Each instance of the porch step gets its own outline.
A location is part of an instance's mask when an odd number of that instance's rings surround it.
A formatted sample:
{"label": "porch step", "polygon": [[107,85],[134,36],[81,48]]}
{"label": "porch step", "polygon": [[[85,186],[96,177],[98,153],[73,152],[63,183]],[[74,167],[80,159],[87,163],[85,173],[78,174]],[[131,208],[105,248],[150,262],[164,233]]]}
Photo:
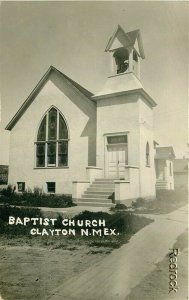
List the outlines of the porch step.
{"label": "porch step", "polygon": [[113,207],[116,205],[112,203],[108,203],[102,202],[103,203],[93,202],[88,202],[78,201],[77,204],[79,206],[85,206],[100,207],[106,207],[108,208]]}
{"label": "porch step", "polygon": [[88,202],[92,203],[90,202],[95,203],[104,203],[109,204],[107,203],[112,204],[112,200],[110,199],[104,199],[90,198],[91,199],[87,198],[83,198],[83,196],[80,200],[79,198],[79,203],[80,201],[83,202],[87,203],[85,202],[89,203]]}
{"label": "porch step", "polygon": [[95,179],[95,180],[87,189],[84,193],[81,198],[77,200],[77,205],[81,206],[85,206],[104,207],[113,207],[116,205],[112,203],[112,199],[110,199],[113,193],[115,188],[114,185],[114,180],[110,179],[107,179],[101,178],[99,179]]}
{"label": "porch step", "polygon": [[94,190],[91,189],[89,189],[85,191],[84,194],[84,195],[89,194],[102,195],[102,198],[104,194],[104,196],[112,194],[114,191],[114,189],[105,191],[101,189],[101,190],[92,189]]}
{"label": "porch step", "polygon": [[91,183],[93,184],[89,187],[95,188],[110,189],[114,189],[114,184],[110,184],[102,183],[101,184],[97,183]]}
{"label": "porch step", "polygon": [[95,181],[110,181],[114,182],[115,179],[113,178],[96,178]]}
{"label": "porch step", "polygon": [[96,180],[92,183],[95,184],[105,184],[109,185],[110,184],[114,184],[114,180],[107,180],[103,179],[101,180],[94,179]]}
{"label": "porch step", "polygon": [[86,192],[90,191],[91,192],[100,192],[98,193],[103,192],[105,193],[114,192],[114,187],[106,188],[102,187],[104,186],[96,187],[93,186],[89,187],[86,191]]}
{"label": "porch step", "polygon": [[101,198],[109,199],[107,198],[111,196],[112,195],[105,193],[107,194],[103,194],[99,193],[101,194],[95,193],[86,193],[82,195],[82,198],[96,198],[103,199]]}
{"label": "porch step", "polygon": [[159,181],[157,182],[156,183],[156,189],[166,189],[167,187],[167,182],[163,181]]}

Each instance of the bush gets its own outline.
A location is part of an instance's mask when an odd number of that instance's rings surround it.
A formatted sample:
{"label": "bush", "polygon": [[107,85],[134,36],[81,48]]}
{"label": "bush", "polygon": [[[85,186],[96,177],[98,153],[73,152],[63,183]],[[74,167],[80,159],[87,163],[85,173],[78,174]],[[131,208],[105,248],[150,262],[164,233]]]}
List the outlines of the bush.
{"label": "bush", "polygon": [[[117,232],[127,234],[132,234],[134,233],[151,222],[153,221],[144,217],[135,215],[131,213],[122,211],[123,212],[117,212],[113,214],[109,214],[105,212],[96,212],[84,211],[74,217],[72,220],[76,220],[75,221],[76,224],[78,220],[83,221],[88,220],[92,221],[93,220],[105,220],[106,228],[113,229],[117,230],[115,231]],[[56,228],[60,228],[64,225],[62,225],[61,226],[63,217],[59,216],[57,223],[56,221]],[[84,225],[81,227],[76,225],[75,227],[76,231],[80,232],[80,228],[86,229],[90,229],[91,228]],[[96,226],[92,229],[98,230],[104,228],[104,226]]]}
{"label": "bush", "polygon": [[54,208],[59,207],[65,208],[63,207],[70,207],[76,205],[74,204],[73,204],[71,195],[56,195],[52,194],[48,195],[42,193],[42,190],[36,187],[34,188],[34,192],[30,191],[26,191],[21,194],[14,193],[14,191],[11,186],[7,186],[9,187],[1,192],[0,203],[13,205],[33,207],[50,207]]}
{"label": "bush", "polygon": [[126,208],[128,207],[124,204],[119,203],[115,205],[115,209],[120,210],[128,209]]}
{"label": "bush", "polygon": [[186,204],[188,200],[188,191],[186,190],[157,190],[156,195],[156,199],[152,200],[146,200],[142,198],[139,198],[132,202],[132,206],[135,210],[136,211],[140,209],[143,209],[140,211],[147,213],[152,213],[150,212],[159,213],[168,213],[179,208],[180,207]]}
{"label": "bush", "polygon": [[7,205],[3,206],[0,206],[0,232],[1,234],[14,235],[29,235],[29,228],[30,230],[33,226],[29,224],[27,226],[19,225],[21,224],[15,225],[10,225],[8,224],[9,218],[9,216],[13,216],[16,218],[18,217],[22,219],[27,216],[27,217],[32,218],[37,218],[42,217],[42,215],[40,211],[40,209],[34,208],[25,208],[11,207]]}
{"label": "bush", "polygon": [[121,210],[126,210],[130,207],[128,207],[124,204],[120,203],[118,203],[114,206],[116,207],[111,207],[110,210],[111,211],[113,212]]}
{"label": "bush", "polygon": [[137,198],[136,201],[132,201],[132,207],[135,208],[144,207],[146,203],[146,200],[143,198]]}
{"label": "bush", "polygon": [[14,194],[14,190],[11,185],[8,185],[8,187],[2,190],[1,189],[1,193],[0,191],[1,195],[8,197],[10,197]]}

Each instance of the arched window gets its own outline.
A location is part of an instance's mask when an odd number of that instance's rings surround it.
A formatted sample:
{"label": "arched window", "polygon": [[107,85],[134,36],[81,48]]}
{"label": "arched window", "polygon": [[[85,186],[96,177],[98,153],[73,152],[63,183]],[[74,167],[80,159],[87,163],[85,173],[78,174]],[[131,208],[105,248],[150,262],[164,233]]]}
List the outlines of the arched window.
{"label": "arched window", "polygon": [[169,168],[170,176],[172,176],[172,163],[170,162]]}
{"label": "arched window", "polygon": [[150,166],[150,151],[149,144],[147,141],[146,146],[146,166]]}
{"label": "arched window", "polygon": [[68,131],[67,126],[63,117],[59,111],[55,108],[53,106],[46,114],[40,124],[37,136],[36,149],[36,167],[62,167],[68,165]]}

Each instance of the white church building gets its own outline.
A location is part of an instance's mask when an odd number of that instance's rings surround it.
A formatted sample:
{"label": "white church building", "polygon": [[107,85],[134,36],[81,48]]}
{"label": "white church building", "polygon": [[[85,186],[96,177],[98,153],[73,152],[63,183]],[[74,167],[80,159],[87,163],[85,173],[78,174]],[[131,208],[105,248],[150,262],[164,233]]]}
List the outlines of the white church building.
{"label": "white church building", "polygon": [[153,131],[153,109],[157,104],[144,89],[140,80],[140,60],[145,58],[140,31],[136,30],[127,33],[119,26],[109,41],[105,50],[110,57],[111,71],[101,91],[94,95],[51,65],[47,71],[7,126],[7,130],[11,131],[10,146],[9,184],[16,186],[18,192],[31,188],[38,187],[46,193],[67,194],[72,194],[74,201],[81,205],[86,204],[92,205],[96,203],[106,206],[111,205],[113,198],[116,202],[127,203],[138,197],[154,198],[156,180],[154,160],[155,154]]}

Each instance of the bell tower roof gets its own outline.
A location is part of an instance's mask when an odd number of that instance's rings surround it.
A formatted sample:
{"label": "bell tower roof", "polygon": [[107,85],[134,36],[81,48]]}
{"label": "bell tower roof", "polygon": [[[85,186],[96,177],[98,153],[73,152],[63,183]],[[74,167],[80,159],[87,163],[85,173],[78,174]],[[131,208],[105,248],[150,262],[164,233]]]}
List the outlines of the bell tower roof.
{"label": "bell tower roof", "polygon": [[135,49],[140,57],[144,59],[145,57],[144,50],[142,42],[141,34],[139,29],[132,31],[126,33],[120,25],[118,25],[118,26],[112,37],[110,39],[106,47],[105,52],[111,52],[116,50],[117,49],[122,47],[126,48],[130,48]]}
{"label": "bell tower roof", "polygon": [[122,95],[131,94],[141,95],[146,101],[152,107],[156,106],[156,103],[144,89],[140,80],[140,61],[145,58],[141,35],[139,29],[132,31],[126,33],[119,24],[112,37],[109,40],[105,50],[109,56],[110,60],[109,66],[110,70],[110,74],[101,90],[91,97],[95,100],[120,96]]}

